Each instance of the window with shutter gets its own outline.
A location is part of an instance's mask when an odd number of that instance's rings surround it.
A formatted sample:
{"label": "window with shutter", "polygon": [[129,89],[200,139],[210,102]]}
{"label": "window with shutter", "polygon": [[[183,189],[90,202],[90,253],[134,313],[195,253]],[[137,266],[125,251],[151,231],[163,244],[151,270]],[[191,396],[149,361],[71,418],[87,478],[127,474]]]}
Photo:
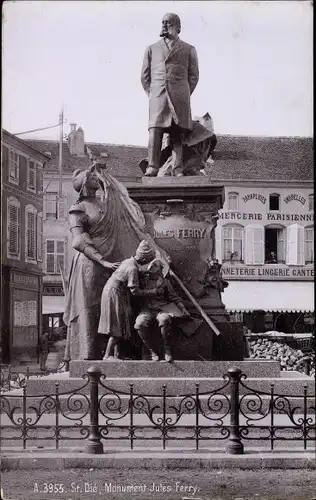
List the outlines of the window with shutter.
{"label": "window with shutter", "polygon": [[28,170],[27,179],[27,188],[32,191],[36,191],[36,165],[34,161],[29,160],[28,163],[28,167],[27,172]]}
{"label": "window with shutter", "polygon": [[9,180],[11,183],[18,184],[19,180],[19,155],[15,150],[11,149],[10,148],[9,157]]}
{"label": "window with shutter", "polygon": [[2,167],[3,175],[5,176],[4,179],[10,178],[9,177],[9,149],[7,146],[3,145],[2,146],[2,159],[1,157],[2,163]]}
{"label": "window with shutter", "polygon": [[58,219],[64,220],[66,219],[67,209],[67,198],[63,196],[58,198]]}
{"label": "window with shutter", "polygon": [[34,206],[28,205],[25,210],[26,234],[26,261],[36,262],[37,250],[37,211]]}
{"label": "window with shutter", "polygon": [[218,226],[215,229],[215,242],[216,258],[218,259],[219,263],[222,263],[222,228],[220,225],[216,225]]}
{"label": "window with shutter", "polygon": [[257,225],[248,225],[245,229],[245,241],[246,245],[245,252],[245,264],[264,264],[264,227]]}
{"label": "window with shutter", "polygon": [[304,227],[297,224],[293,224],[287,227],[287,240],[286,265],[304,265]]}
{"label": "window with shutter", "polygon": [[55,274],[55,240],[46,240],[46,272],[49,274]]}
{"label": "window with shutter", "polygon": [[37,170],[36,168],[37,174],[37,189],[39,194],[43,194],[43,168],[42,164],[38,163],[37,166]]}
{"label": "window with shutter", "polygon": [[261,227],[255,227],[253,233],[253,264],[263,264],[264,262],[263,252],[264,248],[263,241],[264,241],[263,234],[263,228]]}
{"label": "window with shutter", "polygon": [[60,271],[64,272],[65,268],[65,244],[64,240],[57,240],[56,243],[56,271],[59,275]]}
{"label": "window with shutter", "polygon": [[304,242],[305,234],[304,227],[299,225],[298,225],[298,256],[297,260],[298,265],[304,265],[305,263],[304,246],[305,240]]}
{"label": "window with shutter", "polygon": [[20,259],[20,204],[18,200],[14,197],[10,197],[7,201],[7,257],[9,258]]}
{"label": "window with shutter", "polygon": [[42,213],[39,213],[37,217],[37,259],[38,261],[42,261],[43,259],[43,217]]}
{"label": "window with shutter", "polygon": [[243,261],[243,227],[239,226],[222,226],[223,251],[223,261]]}
{"label": "window with shutter", "polygon": [[305,228],[305,263],[314,263],[314,228],[312,227],[309,227]]}
{"label": "window with shutter", "polygon": [[65,240],[61,239],[54,240],[52,239],[46,239],[46,272],[49,274],[60,274],[60,269],[63,273],[65,270]]}
{"label": "window with shutter", "polygon": [[44,202],[45,208],[44,206],[45,212],[45,219],[52,220],[56,220],[58,217],[58,197],[57,193],[53,192],[47,192],[44,197]]}

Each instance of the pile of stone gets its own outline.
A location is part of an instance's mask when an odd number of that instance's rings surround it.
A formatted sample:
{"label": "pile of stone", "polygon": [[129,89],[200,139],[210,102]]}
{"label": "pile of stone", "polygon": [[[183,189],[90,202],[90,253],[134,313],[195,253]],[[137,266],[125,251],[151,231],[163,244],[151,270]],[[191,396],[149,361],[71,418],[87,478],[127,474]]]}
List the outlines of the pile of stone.
{"label": "pile of stone", "polygon": [[305,369],[305,360],[309,357],[311,364],[311,368],[310,375],[315,377],[315,356],[311,354],[307,354],[298,349],[294,349],[287,345],[276,342],[266,339],[249,340],[248,342],[250,350],[250,358],[263,359],[276,360],[280,362],[281,370],[292,370],[304,373]]}

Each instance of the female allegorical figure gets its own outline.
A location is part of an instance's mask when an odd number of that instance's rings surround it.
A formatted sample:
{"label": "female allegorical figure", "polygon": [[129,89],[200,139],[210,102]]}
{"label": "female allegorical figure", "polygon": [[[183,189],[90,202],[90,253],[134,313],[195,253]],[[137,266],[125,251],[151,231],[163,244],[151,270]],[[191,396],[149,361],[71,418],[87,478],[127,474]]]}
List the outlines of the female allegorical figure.
{"label": "female allegorical figure", "polygon": [[64,317],[64,321],[68,327],[68,332],[65,359],[96,359],[97,354],[96,337],[100,312],[100,302],[103,288],[111,273],[118,267],[119,263],[111,263],[105,258],[104,245],[104,234],[106,230],[106,221],[103,206],[96,197],[96,192],[101,187],[96,173],[92,170],[76,170],[73,175],[73,187],[79,194],[78,202],[69,209],[69,220],[72,237],[72,246],[77,251],[73,259],[70,273],[69,286]]}

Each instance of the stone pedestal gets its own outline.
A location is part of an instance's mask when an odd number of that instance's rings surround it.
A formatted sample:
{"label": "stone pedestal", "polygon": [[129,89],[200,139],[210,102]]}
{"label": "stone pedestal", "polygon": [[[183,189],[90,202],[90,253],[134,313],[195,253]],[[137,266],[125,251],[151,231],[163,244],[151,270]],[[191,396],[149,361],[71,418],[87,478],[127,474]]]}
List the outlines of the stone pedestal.
{"label": "stone pedestal", "polygon": [[[129,194],[140,206],[146,218],[147,229],[159,246],[167,252],[172,261],[172,269],[220,331],[222,335],[217,338],[176,282],[172,281],[173,286],[182,299],[192,318],[187,321],[176,320],[174,326],[174,341],[173,350],[174,358],[180,360],[210,360],[214,359],[241,360],[246,356],[243,334],[238,325],[229,324],[229,316],[221,299],[221,294],[216,287],[207,285],[208,262],[215,259],[215,230],[218,212],[224,205],[224,186],[212,186],[210,178],[197,176],[198,177],[179,177],[143,178],[142,185],[129,188]],[[159,334],[153,332],[159,345]]]}

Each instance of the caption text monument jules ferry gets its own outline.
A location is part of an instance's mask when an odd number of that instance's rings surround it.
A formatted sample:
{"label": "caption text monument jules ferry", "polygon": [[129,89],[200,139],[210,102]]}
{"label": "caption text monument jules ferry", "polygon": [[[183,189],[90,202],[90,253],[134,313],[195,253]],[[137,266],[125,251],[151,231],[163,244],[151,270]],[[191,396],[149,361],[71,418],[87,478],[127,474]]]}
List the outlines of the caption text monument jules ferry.
{"label": "caption text monument jules ferry", "polygon": [[[73,175],[73,187],[78,193],[78,201],[69,209],[69,219],[75,253],[70,274],[64,319],[68,329],[65,360],[94,360],[141,359],[157,361],[188,360],[243,360],[245,350],[241,326],[230,322],[220,296],[227,284],[222,278],[221,267],[215,257],[215,230],[219,209],[223,207],[224,187],[211,186],[209,178],[201,174],[212,151],[212,132],[207,127],[207,122],[192,121],[190,99],[199,79],[198,59],[195,48],[179,38],[181,27],[179,16],[167,13],[162,20],[161,39],[146,49],[141,75],[142,86],[149,97],[149,134],[148,157],[139,164],[144,174],[141,186],[127,189],[107,172],[101,158],[94,158],[91,168],[84,171],[76,170]],[[100,185],[105,194],[103,203],[95,195]]]}

